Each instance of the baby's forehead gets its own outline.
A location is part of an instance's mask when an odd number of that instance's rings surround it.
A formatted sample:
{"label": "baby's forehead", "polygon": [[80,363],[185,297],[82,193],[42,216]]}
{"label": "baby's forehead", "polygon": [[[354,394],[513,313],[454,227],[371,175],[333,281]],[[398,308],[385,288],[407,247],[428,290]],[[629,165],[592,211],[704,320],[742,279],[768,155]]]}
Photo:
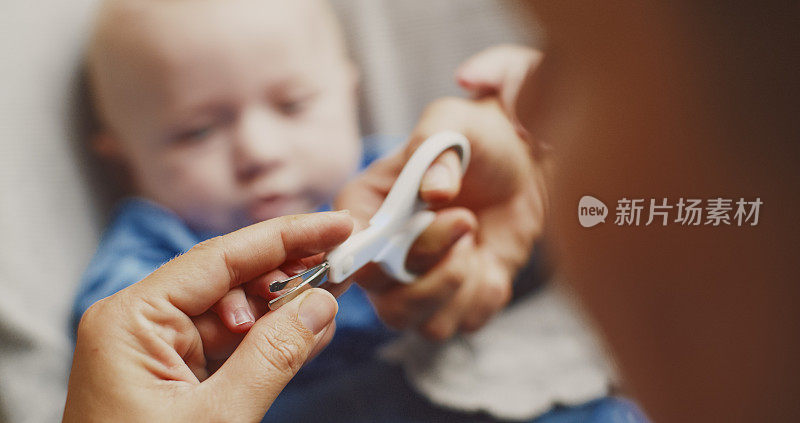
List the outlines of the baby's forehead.
{"label": "baby's forehead", "polygon": [[323,68],[330,63],[342,63],[346,55],[340,28],[328,4],[323,0],[109,0],[101,7],[88,53],[89,86],[97,96],[98,108],[104,109],[113,102],[131,102],[130,97],[139,95],[136,84],[155,90],[168,88],[160,84],[173,84],[165,79],[169,74],[172,81],[179,81],[185,73],[203,70],[210,72],[225,67],[249,74],[261,74],[293,62],[303,62],[302,68]]}
{"label": "baby's forehead", "polygon": [[274,90],[290,77],[305,81],[322,81],[334,69],[345,69],[348,61],[341,31],[329,6],[324,0],[107,0],[100,9],[87,54],[87,79],[91,102],[99,120],[110,126],[122,126],[150,112],[141,111],[162,108],[179,109],[182,105],[199,102],[202,96],[234,96],[243,92],[252,93]]}
{"label": "baby's forehead", "polygon": [[327,2],[322,0],[109,0],[103,6],[99,15],[91,44],[90,54],[145,55],[157,53],[162,56],[180,54],[187,48],[201,49],[206,45],[226,46],[235,49],[237,44],[256,41],[290,44],[295,43],[300,48],[308,46],[330,49],[332,42],[343,50],[343,43],[338,24]]}

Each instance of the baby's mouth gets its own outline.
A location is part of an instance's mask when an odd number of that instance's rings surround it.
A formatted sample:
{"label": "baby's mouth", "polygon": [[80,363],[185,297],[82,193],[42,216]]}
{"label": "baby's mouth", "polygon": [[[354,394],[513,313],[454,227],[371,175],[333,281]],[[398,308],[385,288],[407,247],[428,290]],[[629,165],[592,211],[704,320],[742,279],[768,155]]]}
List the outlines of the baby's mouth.
{"label": "baby's mouth", "polygon": [[289,214],[301,212],[304,210],[299,210],[302,202],[297,196],[285,194],[271,194],[259,198],[251,202],[248,207],[248,213],[254,221],[261,221]]}

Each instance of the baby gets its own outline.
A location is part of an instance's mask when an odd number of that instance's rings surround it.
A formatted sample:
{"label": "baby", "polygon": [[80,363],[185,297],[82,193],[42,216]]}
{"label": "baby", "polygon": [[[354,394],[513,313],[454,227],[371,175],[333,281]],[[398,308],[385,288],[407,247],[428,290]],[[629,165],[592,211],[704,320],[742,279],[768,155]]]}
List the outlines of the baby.
{"label": "baby", "polygon": [[[187,1],[111,1],[102,7],[88,52],[88,74],[94,108],[101,125],[93,140],[95,151],[124,168],[139,199],[129,200],[120,207],[86,275],[76,310],[78,317],[92,303],[142,278],[156,267],[204,239],[277,216],[316,211],[330,203],[340,186],[358,169],[362,154],[356,119],[356,90],[357,74],[346,54],[340,31],[330,10],[320,1],[239,0],[232,2],[209,0]],[[224,299],[216,309],[231,329],[246,330],[255,319],[241,291]]]}
{"label": "baby", "polygon": [[[96,254],[86,272],[74,306],[75,323],[90,305],[136,282],[167,261],[204,240],[272,217],[325,210],[342,185],[371,159],[363,152],[357,128],[357,72],[346,54],[341,32],[328,5],[322,0],[173,0],[108,0],[101,7],[90,42],[87,61],[90,96],[99,126],[91,141],[97,154],[124,169],[137,196],[122,203],[104,234]],[[297,399],[331,398],[319,389],[345,393],[355,401],[360,396],[351,390],[359,384],[344,385],[341,375],[361,374],[395,382],[385,388],[392,398],[411,395],[397,369],[387,374],[375,358],[375,348],[392,336],[375,313],[363,291],[355,287],[340,295],[336,336],[327,349],[303,369],[270,410],[270,418],[297,420],[297,412],[308,412],[309,407],[297,407]],[[213,309],[195,320],[211,371],[227,357],[241,337],[266,310],[264,279],[230,291]],[[460,177],[441,170],[433,173],[431,192],[454,182]],[[441,229],[460,225],[462,235],[472,228],[451,215],[437,231],[451,244],[457,239]],[[290,263],[282,269],[292,274],[301,269],[302,263]],[[432,280],[417,288],[432,292]],[[353,201],[342,200],[338,205],[347,209]]]}

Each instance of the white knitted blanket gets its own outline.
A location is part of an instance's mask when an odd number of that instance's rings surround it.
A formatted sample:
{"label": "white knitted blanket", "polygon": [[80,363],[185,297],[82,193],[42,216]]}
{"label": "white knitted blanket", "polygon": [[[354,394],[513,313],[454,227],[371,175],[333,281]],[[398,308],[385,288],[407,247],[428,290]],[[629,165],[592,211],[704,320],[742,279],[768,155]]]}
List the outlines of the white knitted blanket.
{"label": "white knitted blanket", "polygon": [[549,287],[516,303],[475,334],[457,337],[444,344],[433,344],[410,334],[387,346],[381,353],[384,359],[401,364],[411,385],[435,404],[462,411],[484,411],[497,418],[512,420],[528,420],[546,412],[556,404],[577,405],[606,395],[612,380],[612,370],[586,324],[577,314],[564,294],[555,288]]}

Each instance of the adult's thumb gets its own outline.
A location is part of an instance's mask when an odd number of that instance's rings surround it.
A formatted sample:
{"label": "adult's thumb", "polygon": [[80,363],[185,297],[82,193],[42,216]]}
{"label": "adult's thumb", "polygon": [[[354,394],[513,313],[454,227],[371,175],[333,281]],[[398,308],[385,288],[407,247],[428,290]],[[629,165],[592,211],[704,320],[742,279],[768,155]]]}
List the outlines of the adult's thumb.
{"label": "adult's thumb", "polygon": [[279,394],[321,343],[331,340],[327,329],[332,325],[338,306],[334,297],[324,289],[314,288],[276,310],[267,314],[256,322],[242,342],[221,368],[202,384],[201,389],[211,409],[216,413],[223,413],[222,421],[259,421]]}
{"label": "adult's thumb", "polygon": [[461,160],[455,150],[451,149],[441,154],[432,164],[427,170],[423,176],[420,187],[420,195],[423,200],[434,205],[438,205],[449,202],[457,196],[461,188],[461,181],[462,171]]}

